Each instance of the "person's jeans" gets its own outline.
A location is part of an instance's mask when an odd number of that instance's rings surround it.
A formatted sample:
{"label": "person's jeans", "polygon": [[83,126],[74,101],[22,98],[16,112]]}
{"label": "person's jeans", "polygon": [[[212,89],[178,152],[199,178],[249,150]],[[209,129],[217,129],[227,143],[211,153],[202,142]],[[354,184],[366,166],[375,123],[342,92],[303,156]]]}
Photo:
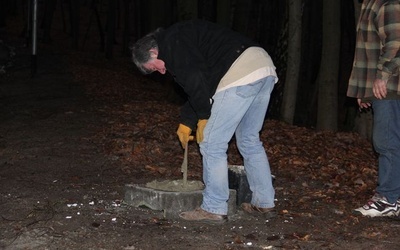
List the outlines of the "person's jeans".
{"label": "person's jeans", "polygon": [[244,165],[250,188],[252,192],[252,198],[251,203],[259,207],[274,207],[274,198],[275,192],[272,183],[270,167],[265,150],[259,137],[259,134],[262,129],[271,94],[275,81],[275,77],[269,76],[248,85],[235,87],[230,88],[215,94],[213,98],[214,102],[212,108],[211,115],[204,130],[204,139],[200,144],[200,149],[203,159],[203,179],[205,186],[201,208],[206,211],[217,214],[227,214],[228,208],[227,202],[229,198],[228,168],[227,157],[228,144],[235,133],[238,148],[244,160]]}
{"label": "person's jeans", "polygon": [[376,152],[379,153],[378,166],[379,167],[378,174],[378,185],[376,191],[387,198],[390,203],[394,203],[400,196],[400,100],[377,100],[372,103],[374,113],[373,136],[373,142]]}

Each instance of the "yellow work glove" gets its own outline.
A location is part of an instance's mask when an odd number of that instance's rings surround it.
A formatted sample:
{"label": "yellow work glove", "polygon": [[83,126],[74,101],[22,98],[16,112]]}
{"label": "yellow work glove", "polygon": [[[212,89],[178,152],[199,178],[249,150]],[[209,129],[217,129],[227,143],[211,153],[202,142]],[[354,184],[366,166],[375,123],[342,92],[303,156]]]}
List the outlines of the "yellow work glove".
{"label": "yellow work glove", "polygon": [[188,143],[190,138],[189,138],[192,131],[190,128],[183,124],[179,124],[178,131],[177,129],[177,134],[181,143],[183,149],[186,145]]}
{"label": "yellow work glove", "polygon": [[204,137],[204,136],[203,132],[208,120],[206,119],[202,119],[198,120],[196,133],[196,137],[197,143],[199,143],[203,141]]}

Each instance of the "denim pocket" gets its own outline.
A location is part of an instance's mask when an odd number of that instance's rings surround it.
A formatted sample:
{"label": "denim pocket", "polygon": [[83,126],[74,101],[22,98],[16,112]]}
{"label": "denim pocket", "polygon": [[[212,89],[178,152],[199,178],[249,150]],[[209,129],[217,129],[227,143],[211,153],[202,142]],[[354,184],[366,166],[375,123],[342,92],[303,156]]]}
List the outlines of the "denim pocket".
{"label": "denim pocket", "polygon": [[262,86],[263,82],[262,80],[257,80],[259,81],[253,82],[253,83],[241,86],[238,86],[236,89],[236,94],[241,97],[246,98],[254,96],[258,94]]}

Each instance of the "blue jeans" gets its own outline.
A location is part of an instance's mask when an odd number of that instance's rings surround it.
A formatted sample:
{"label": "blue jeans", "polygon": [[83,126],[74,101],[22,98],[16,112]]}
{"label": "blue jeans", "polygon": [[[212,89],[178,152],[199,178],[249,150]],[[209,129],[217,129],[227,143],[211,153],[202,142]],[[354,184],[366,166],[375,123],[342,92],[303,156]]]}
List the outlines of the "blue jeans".
{"label": "blue jeans", "polygon": [[378,164],[379,164],[377,193],[378,193],[386,197],[390,203],[394,203],[400,196],[400,100],[377,100],[372,102],[374,113],[373,142],[376,152],[379,153]]}
{"label": "blue jeans", "polygon": [[244,160],[244,165],[250,188],[252,192],[252,198],[251,203],[259,207],[274,207],[274,198],[275,192],[272,184],[270,167],[266,153],[261,141],[260,142],[259,134],[262,129],[271,94],[275,81],[275,77],[270,76],[244,86],[233,87],[217,93],[213,97],[214,102],[212,108],[210,117],[204,130],[204,139],[200,144],[200,149],[203,159],[203,179],[205,186],[201,208],[206,211],[216,214],[221,214],[226,215],[228,210],[227,202],[229,198],[228,168],[227,157],[228,144],[235,133],[238,148]]}

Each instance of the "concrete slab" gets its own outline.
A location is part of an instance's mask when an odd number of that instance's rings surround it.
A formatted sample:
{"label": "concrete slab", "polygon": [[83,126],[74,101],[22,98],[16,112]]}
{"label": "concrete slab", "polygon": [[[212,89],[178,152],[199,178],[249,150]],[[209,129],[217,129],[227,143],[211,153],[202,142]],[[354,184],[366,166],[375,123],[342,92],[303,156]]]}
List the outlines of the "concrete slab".
{"label": "concrete slab", "polygon": [[[134,184],[125,184],[125,197],[124,201],[129,205],[137,207],[144,206],[156,211],[163,211],[165,219],[179,219],[179,213],[192,210],[200,206],[202,201],[202,190],[182,192],[172,191],[174,192],[158,190]],[[228,201],[228,216],[232,215],[236,213],[236,190],[230,189],[230,198]]]}

